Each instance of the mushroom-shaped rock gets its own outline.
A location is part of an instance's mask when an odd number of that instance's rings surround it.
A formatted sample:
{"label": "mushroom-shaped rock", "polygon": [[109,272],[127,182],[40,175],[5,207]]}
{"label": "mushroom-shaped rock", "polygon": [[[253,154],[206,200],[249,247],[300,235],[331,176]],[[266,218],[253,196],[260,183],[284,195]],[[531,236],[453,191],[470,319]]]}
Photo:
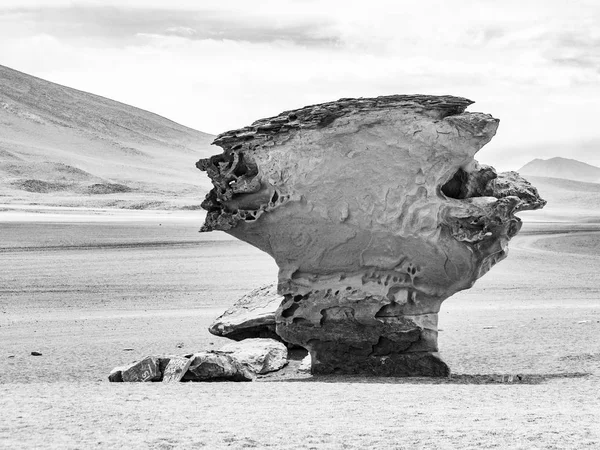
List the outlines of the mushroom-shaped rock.
{"label": "mushroom-shaped rock", "polygon": [[449,96],[397,95],[377,98],[349,99],[307,107],[257,121],[251,126],[219,135],[213,142],[223,148],[223,153],[199,161],[196,166],[208,174],[214,185],[202,205],[208,211],[202,231],[222,230],[271,254],[279,266],[278,293],[285,297],[276,314],[277,332],[284,340],[309,349],[314,373],[354,373],[393,376],[447,376],[450,370],[437,354],[437,317],[441,302],[456,292],[468,288],[506,254],[508,241],[519,231],[522,222],[513,214],[521,210],[541,208],[545,203],[530,184],[515,173],[497,175],[493,168],[478,164],[473,155],[493,137],[500,121],[487,114],[464,112],[471,100]]}
{"label": "mushroom-shaped rock", "polygon": [[265,338],[251,338],[238,342],[227,344],[219,350],[222,352],[230,354],[257,374],[264,374],[278,370],[284,367],[288,362],[288,354],[287,347],[281,342],[277,340]]}

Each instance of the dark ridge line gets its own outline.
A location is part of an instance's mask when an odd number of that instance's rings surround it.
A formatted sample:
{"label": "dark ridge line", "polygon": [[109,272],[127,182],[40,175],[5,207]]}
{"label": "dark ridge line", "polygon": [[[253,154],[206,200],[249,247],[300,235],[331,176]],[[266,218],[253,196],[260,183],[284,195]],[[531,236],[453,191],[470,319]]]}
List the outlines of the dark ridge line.
{"label": "dark ridge line", "polygon": [[30,247],[0,247],[0,253],[11,253],[35,251],[45,252],[43,251],[80,250],[105,249],[134,248],[143,248],[166,247],[171,246],[175,247],[188,246],[205,246],[215,242],[233,242],[237,243],[237,241],[222,240],[224,241],[175,241],[171,242],[165,241],[142,243],[138,242],[122,244],[118,243],[83,245],[48,246]]}
{"label": "dark ridge line", "polygon": [[337,119],[355,112],[395,108],[402,108],[416,110],[421,109],[440,112],[440,119],[450,116],[463,113],[469,105],[475,102],[465,98],[446,95],[442,96],[424,95],[391,95],[371,98],[343,98],[335,101],[306,106],[298,109],[285,111],[276,116],[257,120],[249,126],[219,134],[211,144],[225,148],[229,148],[231,144],[256,138],[263,139],[276,134],[288,132],[293,129],[306,128],[321,128],[327,126]]}

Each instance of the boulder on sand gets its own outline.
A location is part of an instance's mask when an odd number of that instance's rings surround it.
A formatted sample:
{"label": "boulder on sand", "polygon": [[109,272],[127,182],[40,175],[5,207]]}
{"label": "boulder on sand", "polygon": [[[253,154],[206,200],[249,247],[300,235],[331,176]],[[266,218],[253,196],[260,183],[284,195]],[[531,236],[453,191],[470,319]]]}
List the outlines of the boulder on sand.
{"label": "boulder on sand", "polygon": [[161,381],[166,368],[172,358],[178,358],[174,355],[166,355],[162,356],[148,356],[141,360],[133,362],[127,365],[119,366],[112,369],[108,377],[110,382],[134,382],[157,381]]}
{"label": "boulder on sand", "polygon": [[211,381],[215,380],[246,381],[251,381],[255,379],[256,375],[253,370],[241,362],[233,354],[217,351],[206,351],[189,355],[181,356],[168,355],[164,356],[149,356],[140,361],[124,366],[114,368],[108,376],[110,382],[129,382],[162,381],[168,382],[183,381]]}
{"label": "boulder on sand", "polygon": [[160,361],[158,357],[149,356],[140,361],[132,364],[122,369],[121,374],[122,381],[127,382],[138,382],[157,381],[162,378],[162,373],[160,369]]}
{"label": "boulder on sand", "polygon": [[275,283],[257,288],[246,294],[237,301],[226,311],[213,322],[209,329],[211,334],[239,341],[250,338],[268,338],[283,341],[275,332],[276,325],[275,314],[283,299],[282,295],[277,294],[277,287]]}
{"label": "boulder on sand", "polygon": [[187,358],[184,356],[175,356],[170,359],[162,372],[162,382],[166,383],[177,382],[181,381],[181,380],[187,371],[191,363],[191,359]]}
{"label": "boulder on sand", "polygon": [[261,338],[254,338],[252,339],[246,339],[242,341],[228,344],[221,348],[220,351],[232,355],[239,361],[244,364],[257,374],[264,374],[278,370],[284,367],[288,362],[288,354],[287,347],[281,342],[273,339]]}
{"label": "boulder on sand", "polygon": [[187,371],[183,377],[183,381],[254,381],[256,374],[230,354],[218,351],[206,351],[191,355],[192,361]]}

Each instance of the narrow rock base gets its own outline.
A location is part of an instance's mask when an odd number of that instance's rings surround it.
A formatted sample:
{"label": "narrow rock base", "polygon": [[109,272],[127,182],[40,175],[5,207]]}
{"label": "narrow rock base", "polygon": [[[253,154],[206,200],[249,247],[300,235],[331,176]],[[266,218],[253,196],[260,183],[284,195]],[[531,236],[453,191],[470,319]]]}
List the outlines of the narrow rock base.
{"label": "narrow rock base", "polygon": [[311,373],[316,374],[352,374],[370,376],[395,377],[449,377],[450,369],[440,358],[436,353],[426,352],[404,353],[381,356],[353,357],[347,353],[313,352],[311,354],[313,363]]}
{"label": "narrow rock base", "polygon": [[[358,287],[353,289],[351,284],[352,280],[344,279],[350,289],[328,289],[301,295],[286,295],[277,314],[277,332],[285,341],[300,345],[310,352],[312,363],[311,374],[357,374],[372,376],[406,377],[410,376],[437,377],[449,376],[450,370],[438,355],[437,332],[439,300],[419,292],[387,287],[381,282],[382,289],[391,289],[386,296],[366,293]],[[428,309],[424,306],[426,300]]]}

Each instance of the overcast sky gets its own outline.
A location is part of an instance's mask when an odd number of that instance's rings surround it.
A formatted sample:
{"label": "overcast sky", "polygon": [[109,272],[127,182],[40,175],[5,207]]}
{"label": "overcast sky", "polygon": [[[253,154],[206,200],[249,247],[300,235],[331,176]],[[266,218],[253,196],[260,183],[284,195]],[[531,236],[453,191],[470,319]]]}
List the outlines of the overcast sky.
{"label": "overcast sky", "polygon": [[496,138],[478,154],[478,159],[502,170],[516,169],[535,157],[567,156],[600,166],[600,0],[472,0],[368,1],[284,0],[268,1],[136,0],[69,1],[57,0],[1,0],[0,5],[0,63],[26,73],[140,107],[202,131],[216,134],[289,109],[345,97],[362,97],[395,94],[452,94],[476,101],[468,110],[488,112],[502,121]]}

